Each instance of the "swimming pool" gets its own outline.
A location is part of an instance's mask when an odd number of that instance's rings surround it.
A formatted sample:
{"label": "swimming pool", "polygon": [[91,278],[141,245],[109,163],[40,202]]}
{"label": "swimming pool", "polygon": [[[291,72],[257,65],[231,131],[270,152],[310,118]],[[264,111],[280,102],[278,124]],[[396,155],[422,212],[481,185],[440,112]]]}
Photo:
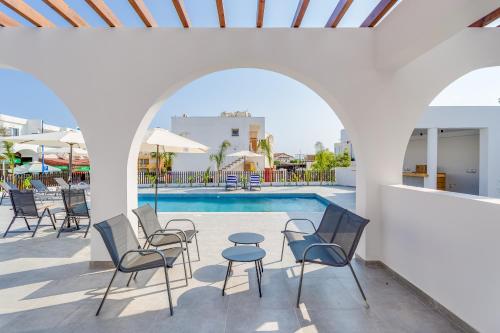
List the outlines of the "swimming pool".
{"label": "swimming pool", "polygon": [[[219,194],[212,193],[208,194],[158,194],[158,211],[161,212],[323,212],[330,201],[316,194],[309,193],[265,194]],[[154,207],[154,194],[139,194],[138,200],[140,205],[148,203]]]}

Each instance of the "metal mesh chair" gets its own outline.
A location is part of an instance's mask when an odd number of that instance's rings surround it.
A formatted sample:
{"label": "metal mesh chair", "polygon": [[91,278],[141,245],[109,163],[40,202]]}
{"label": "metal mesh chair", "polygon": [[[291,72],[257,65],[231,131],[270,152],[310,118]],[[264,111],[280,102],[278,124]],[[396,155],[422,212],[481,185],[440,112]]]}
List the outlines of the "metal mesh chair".
{"label": "metal mesh chair", "polygon": [[9,196],[9,192],[12,190],[18,190],[17,186],[14,184],[10,182],[6,181],[2,182],[1,181],[0,186],[2,191],[2,195],[0,199],[0,206],[2,203],[4,198]]}
{"label": "metal mesh chair", "polygon": [[[177,258],[182,254],[186,285],[187,283],[187,276],[183,251],[182,246],[159,250],[155,249],[141,249],[141,248],[129,221],[125,215],[121,214],[94,225],[94,228],[98,230],[103,240],[115,267],[115,271],[107,288],[103,298],[96,313],[96,317],[99,314],[118,271],[126,273],[132,273],[150,269],[160,268],[164,269],[166,285],[171,316],[173,311],[168,273],[168,269],[172,268]],[[177,243],[181,243],[180,236]]]}
{"label": "metal mesh chair", "polygon": [[[85,239],[87,235],[91,224],[91,219],[85,195],[85,190],[81,189],[61,189],[66,215],[58,233],[57,238],[59,238],[61,232],[70,231],[75,231],[71,226],[71,220],[75,223],[77,231],[78,229],[79,231],[81,226],[86,227],[84,234]],[[88,225],[80,225],[81,218],[88,220]],[[65,228],[65,223],[67,225]]]}
{"label": "metal mesh chair", "polygon": [[[189,246],[194,238],[196,245],[198,260],[200,260],[200,256],[197,235],[198,232],[193,221],[189,219],[172,219],[166,222],[165,228],[162,228],[154,210],[148,203],[138,208],[132,210],[137,217],[146,237],[144,247],[148,248],[152,246],[156,248],[164,246],[168,246],[179,242],[179,238],[186,244],[186,248],[191,278],[192,276],[191,260],[190,257]],[[168,225],[173,222],[188,222],[192,225],[192,229],[185,230],[168,228]],[[167,234],[164,232],[170,232]]]}
{"label": "metal mesh chair", "polygon": [[54,200],[59,193],[58,191],[54,191],[49,189],[41,180],[35,179],[31,179],[30,182],[33,188],[35,193],[40,200],[41,201],[50,199]]}
{"label": "metal mesh chair", "polygon": [[[283,236],[281,259],[282,261],[285,241],[286,239],[297,263],[301,263],[301,273],[297,301],[297,308],[299,306],[304,270],[304,266],[306,262],[339,267],[349,266],[351,272],[363,298],[368,305],[365,295],[350,262],[354,256],[357,245],[365,227],[369,221],[339,206],[332,203],[327,207],[317,231],[312,220],[306,219],[291,219],[286,222],[285,228],[282,232]],[[288,224],[293,221],[302,220],[309,221],[315,230],[312,234],[302,232],[287,230]]]}
{"label": "metal mesh chair", "polygon": [[[40,224],[44,216],[48,216],[51,222],[51,226],[56,229],[53,213],[48,207],[44,207],[41,211],[37,208],[33,191],[10,190],[10,197],[14,213],[14,215],[10,223],[3,236],[4,238],[9,232],[16,233],[28,232],[32,233],[32,237],[34,237],[39,226],[46,226]],[[19,230],[9,231],[15,220],[20,218],[24,219],[28,230]],[[28,219],[36,219],[37,223],[32,232]]]}

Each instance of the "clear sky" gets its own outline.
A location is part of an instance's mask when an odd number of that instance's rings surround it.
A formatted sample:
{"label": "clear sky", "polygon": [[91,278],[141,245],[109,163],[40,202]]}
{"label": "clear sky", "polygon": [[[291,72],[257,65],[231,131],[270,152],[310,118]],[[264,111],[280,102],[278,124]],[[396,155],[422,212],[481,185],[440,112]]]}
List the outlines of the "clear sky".
{"label": "clear sky", "polygon": [[[212,74],[199,79],[182,88],[165,103],[151,125],[169,128],[171,115],[217,115],[223,111],[247,110],[256,116],[266,116],[266,130],[274,135],[276,144],[275,150],[294,154],[313,152],[316,140],[331,148],[338,139],[342,125],[328,105],[310,89],[298,82],[276,73],[253,69],[237,69]],[[37,118],[56,125],[75,127],[75,122],[70,112],[50,90],[30,75],[12,70],[0,70],[0,113],[29,118]],[[448,87],[433,101],[432,105],[499,105],[500,91],[500,67],[473,72]],[[227,27],[254,27],[257,0],[224,0]],[[264,27],[289,27],[299,0],[267,0],[264,23]],[[216,8],[213,0],[185,0],[186,9],[194,27],[217,27],[218,23]],[[302,27],[322,27],[338,2],[330,0],[312,0],[302,23]],[[145,0],[160,26],[181,27],[170,1]],[[358,26],[379,1],[377,0],[355,1],[339,25],[346,27]],[[125,26],[140,27],[142,23],[126,0],[106,1]],[[104,27],[104,23],[88,6],[84,0],[67,0],[68,4],[77,10],[91,26]],[[40,0],[25,0],[32,6],[59,26],[69,26],[65,21]],[[0,10],[10,15],[24,24],[29,25],[25,20],[1,4]]]}

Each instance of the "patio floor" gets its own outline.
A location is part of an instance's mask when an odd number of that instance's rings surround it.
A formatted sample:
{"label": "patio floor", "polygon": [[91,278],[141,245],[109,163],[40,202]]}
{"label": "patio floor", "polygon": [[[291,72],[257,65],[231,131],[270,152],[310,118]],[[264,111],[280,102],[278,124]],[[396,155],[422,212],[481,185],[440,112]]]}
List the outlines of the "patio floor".
{"label": "patio floor", "polygon": [[[13,235],[0,240],[0,332],[102,332],[106,331],[127,332],[149,331],[194,332],[424,332],[460,332],[459,328],[438,312],[426,304],[410,289],[399,283],[383,268],[367,267],[356,261],[354,266],[371,306],[366,308],[348,269],[306,265],[301,308],[297,309],[294,304],[298,286],[299,266],[294,263],[291,253],[286,248],[284,262],[279,261],[282,241],[280,231],[291,213],[193,213],[175,215],[190,217],[195,221],[199,230],[201,261],[197,260],[194,245],[191,249],[194,276],[185,288],[181,265],[176,265],[170,272],[175,315],[169,315],[163,275],[161,271],[143,271],[129,288],[125,287],[127,275],[119,273],[109,296],[98,318],[95,313],[113,270],[90,269],[88,264],[90,239],[82,239],[82,234],[64,234],[58,240],[54,231],[48,227],[41,228],[33,240],[28,234]],[[233,275],[228,282],[227,297],[220,296],[227,265],[219,253],[231,244],[226,240],[229,234],[242,231],[260,232],[266,238],[262,246],[268,252],[264,262],[263,297],[259,299],[254,266],[247,264],[235,264]],[[10,206],[0,206],[0,230],[4,231],[11,216]],[[347,190],[330,188],[329,193],[334,197],[337,190],[347,198]],[[321,214],[309,214],[309,218],[319,221]],[[160,219],[167,220],[171,214],[162,214]],[[354,196],[351,189],[351,205]]]}

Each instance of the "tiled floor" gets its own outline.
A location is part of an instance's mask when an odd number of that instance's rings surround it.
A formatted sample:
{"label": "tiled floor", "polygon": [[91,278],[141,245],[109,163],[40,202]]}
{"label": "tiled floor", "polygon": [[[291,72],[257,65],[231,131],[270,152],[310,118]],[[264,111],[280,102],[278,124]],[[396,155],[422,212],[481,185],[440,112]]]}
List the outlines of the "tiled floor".
{"label": "tiled floor", "polygon": [[[94,315],[113,270],[88,269],[90,239],[82,239],[82,234],[64,234],[59,240],[51,228],[45,227],[32,239],[26,234],[10,236],[0,240],[0,332],[178,332],[454,332],[459,331],[452,323],[424,303],[407,288],[391,277],[385,269],[369,268],[355,262],[354,267],[366,292],[371,307],[366,308],[348,269],[308,265],[306,269],[302,301],[299,310],[295,306],[299,269],[286,248],[284,262],[279,262],[281,239],[280,229],[291,214],[281,213],[211,213],[207,214],[180,214],[195,219],[199,231],[201,261],[196,260],[195,247],[191,248],[194,276],[185,288],[181,265],[176,265],[171,271],[175,315],[169,315],[163,275],[161,271],[142,272],[129,288],[125,287],[127,276],[120,273],[99,317]],[[261,246],[268,252],[264,262],[263,297],[259,299],[254,266],[247,264],[235,264],[233,275],[228,282],[227,297],[220,296],[227,265],[220,255],[221,250],[231,245],[227,240],[229,234],[241,231],[253,231],[263,234],[266,239]],[[4,231],[11,215],[7,205],[0,208],[0,231]],[[344,199],[349,195],[339,190],[346,206],[353,203],[351,190],[351,200]],[[311,214],[307,217],[318,221],[321,214]],[[324,195],[334,197],[336,192],[328,190]],[[165,220],[170,216],[165,214],[160,217]]]}

